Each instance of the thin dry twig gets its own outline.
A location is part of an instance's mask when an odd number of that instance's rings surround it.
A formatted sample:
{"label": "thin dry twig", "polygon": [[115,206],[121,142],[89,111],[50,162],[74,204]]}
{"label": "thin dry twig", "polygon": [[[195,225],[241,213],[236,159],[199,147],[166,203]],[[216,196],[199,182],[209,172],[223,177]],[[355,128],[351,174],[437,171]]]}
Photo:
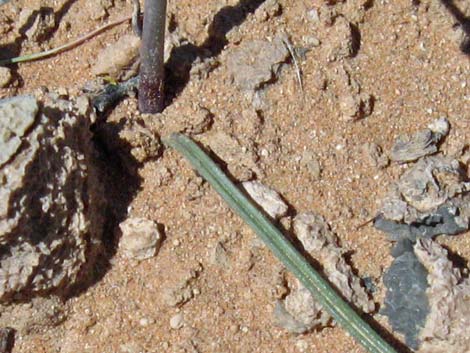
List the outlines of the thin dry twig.
{"label": "thin dry twig", "polygon": [[22,62],[32,61],[46,58],[66,51],[72,49],[104,31],[108,29],[123,23],[132,19],[132,16],[127,16],[125,17],[104,25],[93,31],[73,41],[52,49],[37,53],[29,54],[8,59],[0,60],[0,66],[12,64]]}
{"label": "thin dry twig", "polygon": [[295,52],[290,40],[287,34],[285,33],[286,32],[282,33],[282,40],[289,52],[293,60],[294,65],[298,82],[300,87],[301,92],[303,92],[303,82],[300,67],[297,61]]}

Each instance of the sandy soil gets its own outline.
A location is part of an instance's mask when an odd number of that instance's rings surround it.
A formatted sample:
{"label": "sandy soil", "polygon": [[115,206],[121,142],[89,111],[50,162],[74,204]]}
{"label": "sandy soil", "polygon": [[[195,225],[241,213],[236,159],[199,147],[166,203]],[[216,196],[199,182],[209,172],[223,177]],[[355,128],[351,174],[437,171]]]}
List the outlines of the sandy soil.
{"label": "sandy soil", "polygon": [[[170,119],[176,114],[190,118],[201,105],[213,114],[213,124],[208,131],[194,138],[199,139],[218,131],[229,133],[255,157],[257,179],[278,191],[290,205],[290,215],[310,211],[323,215],[340,238],[343,247],[350,250],[350,260],[360,277],[371,276],[377,288],[374,296],[378,308],[383,296],[381,274],[391,261],[389,240],[370,226],[356,227],[373,217],[388,186],[403,172],[404,166],[394,163],[382,169],[374,166],[364,148],[367,143],[378,143],[387,153],[398,135],[417,131],[437,117],[446,116],[452,125],[450,133],[440,148],[444,153],[455,154],[470,140],[470,90],[469,86],[470,57],[462,51],[465,33],[459,20],[439,1],[379,0],[374,1],[354,0],[338,1],[332,8],[353,24],[354,55],[329,60],[330,43],[337,41],[326,16],[315,23],[311,11],[323,5],[322,0],[280,0],[281,13],[266,17],[257,10],[227,34],[227,44],[215,58],[220,65],[205,78],[193,76],[171,102],[173,114],[142,118],[136,110],[136,99],[131,97],[120,103],[108,118],[109,123],[126,119],[142,119],[162,136],[172,131],[178,122]],[[275,326],[273,316],[274,301],[284,293],[282,267],[242,221],[232,214],[215,192],[196,175],[177,153],[166,149],[158,159],[146,162],[132,179],[121,181],[122,193],[110,192],[109,198],[133,216],[151,219],[163,225],[165,238],[157,257],[141,262],[130,261],[117,254],[113,230],[104,235],[108,244],[105,267],[96,269],[100,275],[93,285],[78,293],[65,303],[66,319],[53,327],[47,326],[17,338],[13,352],[326,352],[330,353],[365,352],[342,329],[333,327],[299,336],[293,335]],[[303,93],[298,84],[294,64],[284,65],[275,81],[266,86],[263,109],[255,111],[251,98],[234,85],[226,66],[226,56],[241,43],[255,39],[270,39],[282,31],[288,34],[295,48],[308,48],[314,37],[319,40],[299,61],[303,79]],[[0,90],[0,98],[29,92],[44,86],[50,89],[65,88],[74,96],[93,77],[90,71],[99,50],[132,29],[126,24],[111,29],[78,47],[49,59],[20,65],[14,70],[15,80],[9,87]],[[10,44],[14,36],[8,29],[8,18],[15,20],[20,8],[50,7],[61,14],[60,23],[50,37],[39,44],[27,40],[22,44],[21,53],[27,53],[65,43],[108,21],[128,15],[132,9],[130,1],[115,0],[104,19],[92,19],[92,1],[25,0],[11,2],[1,8],[2,32],[0,45]],[[179,29],[196,46],[204,44],[214,18],[226,6],[237,7],[237,0],[170,0],[169,8]],[[340,105],[344,91],[344,69],[360,85],[360,92],[373,96],[372,114],[357,119],[346,119]],[[443,240],[451,251],[465,259],[470,258],[470,238],[465,235]],[[171,306],[171,292],[185,285],[187,280],[192,298],[182,305]],[[470,4],[462,0],[452,2],[461,12],[461,20],[470,17]],[[227,254],[226,261],[214,260],[213,251],[221,242]],[[182,313],[183,325],[178,330],[170,327],[170,318]],[[306,162],[308,158],[316,159],[322,171],[312,171]],[[373,318],[386,328],[386,321],[377,313]],[[247,5],[257,1],[240,1]],[[290,217],[282,223],[288,226]]]}

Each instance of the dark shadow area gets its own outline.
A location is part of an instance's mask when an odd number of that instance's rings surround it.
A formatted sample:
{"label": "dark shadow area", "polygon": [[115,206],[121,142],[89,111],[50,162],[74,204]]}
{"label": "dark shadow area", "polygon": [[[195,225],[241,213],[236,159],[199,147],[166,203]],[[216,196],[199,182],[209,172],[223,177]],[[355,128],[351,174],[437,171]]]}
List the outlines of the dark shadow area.
{"label": "dark shadow area", "polygon": [[219,55],[228,43],[227,34],[235,27],[243,23],[249,15],[253,13],[266,0],[241,0],[237,5],[224,7],[217,12],[208,30],[208,37],[201,46],[197,46],[191,43],[185,44],[179,47],[173,49],[165,66],[166,70],[165,89],[166,87],[166,106],[168,106],[181,92],[189,81],[192,64],[197,60],[202,60],[215,57]]}
{"label": "dark shadow area", "polygon": [[93,142],[96,152],[96,162],[104,188],[105,207],[103,211],[105,219],[102,240],[102,252],[97,258],[86,278],[70,290],[70,294],[66,299],[79,295],[100,281],[111,268],[110,259],[114,257],[118,248],[119,234],[119,224],[128,217],[128,207],[141,188],[142,178],[136,173],[140,165],[131,154],[132,147],[119,136],[120,131],[124,128],[124,123],[107,123],[102,121],[92,126]]}
{"label": "dark shadow area", "polygon": [[470,16],[466,16],[454,3],[453,0],[441,0],[441,2],[451,14],[461,27],[465,34],[465,38],[460,45],[460,50],[465,54],[470,55]]}
{"label": "dark shadow area", "polygon": [[[469,263],[469,261],[455,252],[451,250],[448,246],[440,244],[448,253],[447,256],[448,258],[452,263],[454,267],[460,270],[468,269]],[[467,279],[470,275],[470,273],[469,273],[465,271],[461,271],[462,277]]]}
{"label": "dark shadow area", "polygon": [[16,332],[13,328],[7,327],[3,327],[5,328],[0,328],[0,352],[3,353],[11,353],[13,349],[15,341],[15,332]]}
{"label": "dark shadow area", "polygon": [[351,24],[350,27],[351,27],[352,41],[352,47],[351,45],[352,51],[351,56],[353,57],[357,56],[358,51],[359,53],[361,42],[361,34],[357,25],[353,24]]}

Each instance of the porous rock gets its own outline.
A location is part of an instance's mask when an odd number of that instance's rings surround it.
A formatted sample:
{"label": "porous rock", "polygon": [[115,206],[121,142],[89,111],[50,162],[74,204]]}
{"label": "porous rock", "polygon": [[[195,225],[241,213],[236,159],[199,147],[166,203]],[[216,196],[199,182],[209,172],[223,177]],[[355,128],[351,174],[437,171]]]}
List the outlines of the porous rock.
{"label": "porous rock", "polygon": [[430,306],[430,312],[427,317],[425,327],[420,333],[421,345],[420,352],[433,353],[467,353],[470,346],[470,279],[463,277],[460,269],[455,268],[449,259],[447,250],[435,242],[429,239],[420,239],[414,247],[414,251],[419,260],[428,271],[428,277],[429,287],[426,292]]}
{"label": "porous rock", "polygon": [[239,47],[230,52],[227,58],[227,67],[229,72],[233,78],[235,83],[240,89],[248,91],[257,90],[264,84],[270,81],[276,76],[281,64],[288,58],[289,53],[283,41],[280,37],[276,37],[272,42],[257,40],[242,43]]}
{"label": "porous rock", "polygon": [[54,292],[64,294],[93,263],[100,248],[104,205],[101,185],[93,159],[93,149],[91,141],[90,124],[94,118],[90,110],[79,109],[74,102],[44,96],[39,104],[35,97],[26,96],[0,100],[0,245],[3,250],[0,255],[0,301],[10,300],[14,297],[28,297],[38,293]]}
{"label": "porous rock", "polygon": [[250,196],[268,215],[274,219],[278,219],[285,215],[288,209],[288,207],[277,192],[274,190],[257,181],[249,181],[241,183],[245,190]]}
{"label": "porous rock", "polygon": [[127,258],[139,260],[144,260],[155,256],[161,242],[162,236],[158,227],[158,224],[154,221],[142,218],[129,218],[123,222],[119,226],[122,234],[119,243],[119,248]]}
{"label": "porous rock", "polygon": [[[366,313],[372,312],[375,306],[360,282],[359,278],[355,276],[351,268],[344,258],[344,250],[339,246],[336,235],[332,233],[328,225],[322,217],[314,214],[307,213],[298,215],[294,220],[294,231],[306,251],[314,257],[322,267],[325,275],[332,284],[337,288],[344,298]],[[295,287],[283,302],[278,302],[275,311],[276,323],[294,333],[302,333],[317,328],[324,327],[331,323],[331,317],[312,296],[310,292],[296,279]]]}
{"label": "porous rock", "polygon": [[465,179],[465,174],[458,161],[448,157],[438,155],[421,158],[412,168],[408,169],[392,187],[389,193],[384,200],[375,223],[376,227],[388,233],[392,239],[406,237],[413,240],[417,237],[432,237],[439,234],[458,234],[468,229],[470,222],[470,183]]}

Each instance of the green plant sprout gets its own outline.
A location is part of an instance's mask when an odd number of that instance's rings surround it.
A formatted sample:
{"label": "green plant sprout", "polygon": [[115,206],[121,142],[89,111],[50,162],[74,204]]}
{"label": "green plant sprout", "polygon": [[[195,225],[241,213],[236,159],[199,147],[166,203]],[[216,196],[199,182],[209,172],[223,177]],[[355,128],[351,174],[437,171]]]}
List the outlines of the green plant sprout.
{"label": "green plant sprout", "polygon": [[293,245],[264,214],[257,209],[198,145],[183,134],[176,133],[163,140],[166,145],[172,147],[183,155],[197,171],[219,194],[225,200],[232,210],[242,218],[255,232],[271,250],[274,254],[302,283],[312,294],[315,298],[343,328],[371,353],[397,353],[394,349],[366,322],[355,311],[311,265]]}

